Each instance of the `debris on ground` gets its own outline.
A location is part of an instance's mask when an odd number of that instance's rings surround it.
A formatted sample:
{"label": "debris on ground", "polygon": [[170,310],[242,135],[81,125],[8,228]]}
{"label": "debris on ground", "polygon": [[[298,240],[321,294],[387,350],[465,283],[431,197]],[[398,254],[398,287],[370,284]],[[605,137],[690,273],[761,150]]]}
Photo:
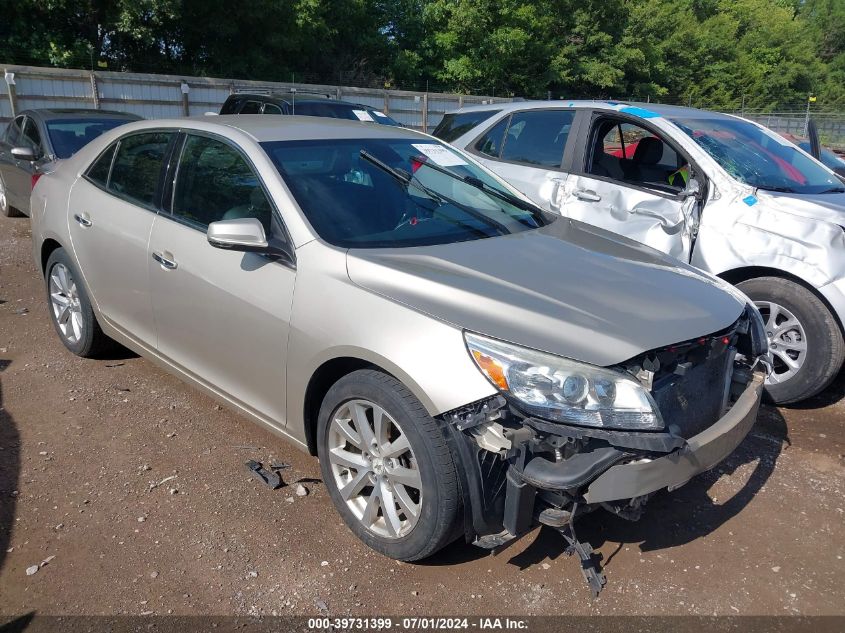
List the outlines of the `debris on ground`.
{"label": "debris on ground", "polygon": [[149,488],[149,492],[167,482],[177,478],[177,475],[173,475],[168,477],[167,477],[158,482],[154,482],[150,483]]}
{"label": "debris on ground", "polygon": [[302,497],[307,496],[309,493],[308,489],[303,485],[301,484],[297,484],[295,491],[296,495]]}
{"label": "debris on ground", "polygon": [[255,460],[251,460],[246,463],[247,469],[256,477],[273,490],[280,488],[285,485],[282,479],[281,474],[278,470],[268,470],[264,468],[262,463]]}

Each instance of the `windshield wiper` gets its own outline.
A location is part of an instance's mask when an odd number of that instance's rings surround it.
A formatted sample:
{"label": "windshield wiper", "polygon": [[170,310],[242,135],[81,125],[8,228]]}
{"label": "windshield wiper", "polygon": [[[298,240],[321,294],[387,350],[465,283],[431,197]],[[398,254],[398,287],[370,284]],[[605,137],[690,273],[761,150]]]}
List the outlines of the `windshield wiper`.
{"label": "windshield wiper", "polygon": [[845,187],[833,187],[828,189],[827,189],[820,192],[820,194],[837,193],[845,193]]}
{"label": "windshield wiper", "polygon": [[418,188],[442,206],[446,203],[450,204],[481,221],[490,225],[502,235],[511,233],[504,225],[481,213],[440,193],[435,191],[424,185],[414,176],[388,165],[363,148],[359,153],[360,157],[386,172],[406,186],[413,186]]}
{"label": "windshield wiper", "polygon": [[469,185],[484,192],[494,196],[524,210],[534,213],[542,210],[535,205],[507,192],[488,185],[478,178],[470,175],[463,176],[430,161],[425,161],[424,165],[437,171]]}
{"label": "windshield wiper", "polygon": [[786,193],[797,193],[794,189],[787,187],[762,186],[761,186],[758,185],[758,188],[763,190],[770,191]]}

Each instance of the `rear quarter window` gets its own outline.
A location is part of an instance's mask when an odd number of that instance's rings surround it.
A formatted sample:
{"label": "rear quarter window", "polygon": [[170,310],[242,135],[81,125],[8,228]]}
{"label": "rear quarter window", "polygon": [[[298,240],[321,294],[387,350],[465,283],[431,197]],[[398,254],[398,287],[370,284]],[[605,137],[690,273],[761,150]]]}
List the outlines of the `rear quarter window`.
{"label": "rear quarter window", "polygon": [[105,188],[108,183],[108,179],[115,150],[117,144],[112,144],[106,151],[102,153],[98,159],[91,165],[86,174],[87,178],[94,183],[99,185]]}

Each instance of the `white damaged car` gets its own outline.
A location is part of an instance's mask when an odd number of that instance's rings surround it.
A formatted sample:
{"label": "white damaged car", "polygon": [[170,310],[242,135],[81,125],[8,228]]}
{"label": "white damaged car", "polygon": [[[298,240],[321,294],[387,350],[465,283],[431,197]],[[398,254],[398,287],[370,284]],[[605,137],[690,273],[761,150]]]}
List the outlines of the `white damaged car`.
{"label": "white damaged car", "polygon": [[765,320],[774,365],[766,383],[769,396],[777,403],[796,402],[817,394],[831,382],[843,365],[845,304],[845,189],[833,172],[787,140],[756,123],[738,117],[683,107],[601,101],[540,101],[468,107],[446,114],[433,135],[469,152],[545,209],[633,238],[735,284],[756,303]]}

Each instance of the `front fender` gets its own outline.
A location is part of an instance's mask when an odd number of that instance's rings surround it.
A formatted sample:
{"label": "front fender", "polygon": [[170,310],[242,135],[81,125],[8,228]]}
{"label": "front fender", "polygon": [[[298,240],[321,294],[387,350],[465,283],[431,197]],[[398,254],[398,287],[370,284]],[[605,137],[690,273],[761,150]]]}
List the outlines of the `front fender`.
{"label": "front fender", "polygon": [[430,415],[434,416],[494,395],[496,390],[479,371],[466,349],[462,330],[398,302],[366,290],[352,282],[346,272],[346,252],[315,242],[297,249],[297,277],[292,309],[291,328],[287,358],[287,431],[295,437],[304,440],[306,433],[304,415],[305,397],[310,379],[321,365],[334,358],[354,358],[374,364],[395,376],[417,397]]}
{"label": "front fender", "polygon": [[800,279],[817,289],[845,276],[845,230],[836,223],[788,211],[746,192],[740,192],[707,205],[703,216],[692,261],[693,265],[718,275],[737,269],[749,267],[763,267],[783,271]]}

